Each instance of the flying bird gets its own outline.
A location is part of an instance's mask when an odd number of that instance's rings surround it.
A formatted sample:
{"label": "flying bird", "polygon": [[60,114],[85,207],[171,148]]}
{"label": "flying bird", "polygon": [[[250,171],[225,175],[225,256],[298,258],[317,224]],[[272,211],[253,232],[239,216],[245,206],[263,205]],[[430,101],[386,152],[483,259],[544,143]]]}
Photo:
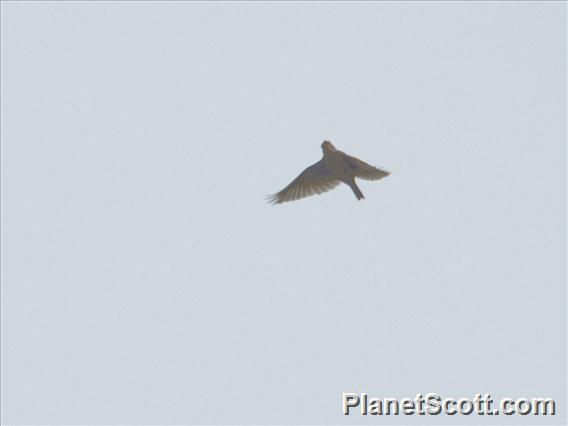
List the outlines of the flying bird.
{"label": "flying bird", "polygon": [[304,170],[301,174],[282,190],[272,195],[267,196],[268,202],[275,204],[291,201],[326,192],[334,188],[342,182],[350,187],[358,200],[365,198],[355,181],[355,177],[367,180],[377,180],[389,176],[389,172],[370,165],[335,148],[330,141],[324,140],[321,146],[323,153],[322,159]]}

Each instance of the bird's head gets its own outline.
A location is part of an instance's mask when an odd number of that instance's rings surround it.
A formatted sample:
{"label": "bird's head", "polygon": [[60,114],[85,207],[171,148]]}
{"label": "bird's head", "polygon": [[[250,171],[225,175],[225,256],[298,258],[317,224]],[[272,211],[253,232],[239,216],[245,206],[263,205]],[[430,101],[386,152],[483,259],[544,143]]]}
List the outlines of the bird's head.
{"label": "bird's head", "polygon": [[326,140],[325,139],[321,145],[322,151],[325,152],[323,153],[336,151],[336,149],[333,144],[330,141]]}

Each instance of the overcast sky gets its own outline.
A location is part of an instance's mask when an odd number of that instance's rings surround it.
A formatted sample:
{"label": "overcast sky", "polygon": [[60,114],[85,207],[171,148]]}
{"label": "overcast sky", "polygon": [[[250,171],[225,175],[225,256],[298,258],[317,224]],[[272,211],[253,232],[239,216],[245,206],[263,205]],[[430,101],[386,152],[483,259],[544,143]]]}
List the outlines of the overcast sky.
{"label": "overcast sky", "polygon": [[[449,3],[219,3],[1,2],[2,17],[2,424],[381,424],[566,423],[566,3]],[[412,397],[430,392],[457,398],[488,392],[497,397],[555,397],[561,408],[557,417],[343,417],[341,410],[342,392],[365,392],[374,397]],[[345,184],[326,194],[278,206],[268,206],[263,197],[279,190],[320,157],[322,140],[330,139],[338,148],[393,173],[379,182],[359,182],[366,199],[358,202]]]}

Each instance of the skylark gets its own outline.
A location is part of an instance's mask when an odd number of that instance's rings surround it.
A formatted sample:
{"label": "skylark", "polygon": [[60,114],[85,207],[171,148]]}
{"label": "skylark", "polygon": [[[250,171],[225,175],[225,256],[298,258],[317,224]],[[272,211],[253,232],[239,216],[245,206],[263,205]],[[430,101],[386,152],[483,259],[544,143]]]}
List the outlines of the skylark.
{"label": "skylark", "polygon": [[365,198],[355,181],[355,177],[368,180],[377,180],[389,176],[389,172],[370,165],[335,148],[330,141],[324,140],[321,146],[324,155],[321,160],[308,167],[295,179],[287,186],[278,193],[268,196],[267,200],[271,203],[278,204],[299,199],[316,194],[326,192],[334,188],[342,182],[350,187],[358,200]]}

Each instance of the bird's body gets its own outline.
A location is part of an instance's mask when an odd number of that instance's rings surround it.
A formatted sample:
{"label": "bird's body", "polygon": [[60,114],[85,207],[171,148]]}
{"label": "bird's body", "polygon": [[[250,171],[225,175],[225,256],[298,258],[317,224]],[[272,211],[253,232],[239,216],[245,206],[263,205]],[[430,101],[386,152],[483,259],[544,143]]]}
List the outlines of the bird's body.
{"label": "bird's body", "polygon": [[276,204],[295,200],[306,197],[311,195],[318,194],[331,190],[342,182],[348,185],[353,191],[358,200],[364,199],[364,196],[355,181],[355,177],[370,180],[377,180],[387,176],[391,173],[370,165],[335,148],[332,143],[328,141],[324,141],[321,146],[323,152],[323,156],[321,160],[305,169],[297,178],[281,191],[268,197],[269,201]]}

